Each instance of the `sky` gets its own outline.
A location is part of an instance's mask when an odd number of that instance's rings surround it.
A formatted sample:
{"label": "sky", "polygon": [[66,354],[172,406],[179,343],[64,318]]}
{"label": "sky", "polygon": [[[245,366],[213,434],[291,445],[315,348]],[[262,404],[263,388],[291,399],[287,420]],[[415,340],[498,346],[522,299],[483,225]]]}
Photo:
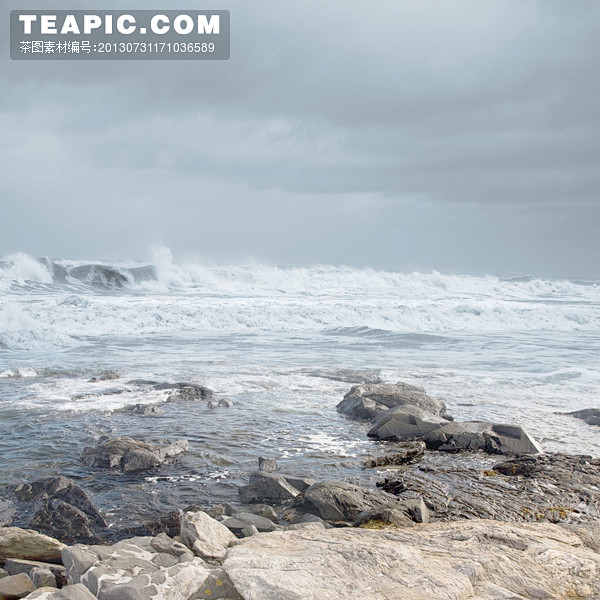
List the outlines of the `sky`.
{"label": "sky", "polygon": [[[231,11],[231,58],[226,61],[11,61],[5,42],[0,59],[0,256],[21,250],[33,256],[145,260],[156,246],[168,246],[175,256],[225,262],[260,261],[284,265],[339,264],[386,269],[600,278],[600,55],[598,48],[600,5],[596,0],[353,0],[303,1],[213,0],[209,3],[131,0],[127,9],[211,8]],[[0,38],[8,40],[9,10],[23,7],[22,2],[0,0]],[[119,9],[119,2],[77,2],[77,9]],[[45,8],[73,8],[73,3],[55,0]]]}

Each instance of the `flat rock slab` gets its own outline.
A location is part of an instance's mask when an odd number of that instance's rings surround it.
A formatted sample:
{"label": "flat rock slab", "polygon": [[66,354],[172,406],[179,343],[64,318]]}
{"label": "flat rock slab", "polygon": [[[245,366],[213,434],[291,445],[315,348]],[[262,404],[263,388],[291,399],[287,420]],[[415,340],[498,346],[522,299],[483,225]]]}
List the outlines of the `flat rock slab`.
{"label": "flat rock slab", "polygon": [[427,598],[442,600],[562,599],[567,598],[596,599],[600,597],[600,554],[582,546],[579,538],[557,526],[549,524],[512,524],[481,520],[456,523],[439,523],[379,531],[355,529],[307,530],[280,532],[248,538],[228,551],[223,567],[244,600],[346,600],[350,598],[365,600],[420,600]]}
{"label": "flat rock slab", "polygon": [[590,425],[600,426],[600,409],[595,408],[586,409],[565,413],[564,414],[583,420]]}
{"label": "flat rock slab", "polygon": [[427,452],[421,462],[387,474],[385,480],[378,485],[386,491],[403,498],[422,497],[437,519],[450,520],[485,518],[506,521],[541,521],[576,523],[600,522],[600,460],[589,457],[558,454],[528,455],[498,462],[498,458],[480,453],[452,454]]}
{"label": "flat rock slab", "polygon": [[443,426],[448,424],[448,421],[416,406],[408,404],[384,412],[377,418],[373,426],[368,432],[367,436],[381,440],[399,441],[409,438],[420,438]]}
{"label": "flat rock slab", "polygon": [[27,600],[96,600],[96,597],[82,584],[76,584],[67,586],[59,590],[50,588],[40,588],[28,596],[27,595]]}
{"label": "flat rock slab", "polygon": [[429,449],[454,452],[459,451],[473,451],[482,450],[489,453],[506,454],[528,453],[535,454],[542,452],[540,445],[520,426],[515,425],[491,423],[480,421],[471,421],[467,422],[451,422],[433,430],[423,438]]}

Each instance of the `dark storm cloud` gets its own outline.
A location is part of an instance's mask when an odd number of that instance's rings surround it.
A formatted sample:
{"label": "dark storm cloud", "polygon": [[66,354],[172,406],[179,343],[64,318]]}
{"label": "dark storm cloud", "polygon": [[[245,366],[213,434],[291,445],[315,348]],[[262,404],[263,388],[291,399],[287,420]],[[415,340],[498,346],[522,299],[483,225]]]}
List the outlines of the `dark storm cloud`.
{"label": "dark storm cloud", "polygon": [[[494,271],[532,271],[544,274],[600,275],[597,227],[600,220],[600,135],[597,36],[600,6],[595,2],[474,1],[356,1],[348,2],[223,2],[232,14],[232,58],[226,62],[164,62],[34,63],[2,62],[1,129],[2,201],[7,218],[0,225],[1,253],[20,248],[36,254],[139,256],[147,244],[157,242],[219,258],[254,256],[284,262],[342,262],[380,267]],[[166,8],[158,2],[138,8]],[[5,37],[8,18],[6,9],[2,33]],[[111,8],[87,3],[89,8]]]}

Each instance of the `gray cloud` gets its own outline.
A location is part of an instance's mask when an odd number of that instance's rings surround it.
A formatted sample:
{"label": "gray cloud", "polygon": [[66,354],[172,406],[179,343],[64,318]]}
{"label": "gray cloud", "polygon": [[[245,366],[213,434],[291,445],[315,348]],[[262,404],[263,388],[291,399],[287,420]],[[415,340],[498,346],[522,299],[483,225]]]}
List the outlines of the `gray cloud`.
{"label": "gray cloud", "polygon": [[[600,131],[596,41],[600,7],[596,2],[475,1],[375,1],[280,3],[231,1],[219,4],[232,14],[232,58],[225,62],[146,62],[46,63],[1,62],[0,144],[0,253],[20,249],[36,254],[141,258],[153,242],[223,260],[252,256],[278,262],[335,262],[396,269],[433,269],[486,272],[529,272],[554,275],[600,276],[600,198]],[[6,36],[7,10],[0,33]]]}

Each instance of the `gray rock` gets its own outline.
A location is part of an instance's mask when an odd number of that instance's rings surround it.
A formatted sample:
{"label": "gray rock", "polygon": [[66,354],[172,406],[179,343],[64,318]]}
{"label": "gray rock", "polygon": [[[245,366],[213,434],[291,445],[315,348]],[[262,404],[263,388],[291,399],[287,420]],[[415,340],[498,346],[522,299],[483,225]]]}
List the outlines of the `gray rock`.
{"label": "gray rock", "polygon": [[4,561],[9,558],[19,558],[46,561],[58,560],[61,556],[61,551],[64,546],[64,544],[55,539],[31,530],[26,530],[16,527],[2,527],[0,530],[0,561]]}
{"label": "gray rock", "polygon": [[173,600],[188,600],[201,592],[210,572],[203,561],[187,552],[181,553],[177,546],[171,546],[175,551],[157,551],[154,546],[158,546],[162,550],[166,550],[164,539],[156,541],[149,537],[141,537],[122,541],[110,546],[75,546],[64,548],[62,555],[71,583],[82,583],[100,600],[148,600],[162,598]]}
{"label": "gray rock", "polygon": [[229,398],[222,398],[218,400],[218,407],[230,408],[230,407],[234,406],[234,405],[233,401]]}
{"label": "gray rock", "polygon": [[576,418],[584,420],[587,424],[596,426],[600,425],[600,409],[592,408],[590,409],[586,409],[565,413],[567,415],[572,416]]}
{"label": "gray rock", "polygon": [[426,448],[426,444],[420,440],[407,442],[399,442],[394,448],[394,452],[374,458],[369,459],[365,462],[365,466],[372,468],[377,468],[394,467],[410,463],[422,457]]}
{"label": "gray rock", "polygon": [[57,476],[19,485],[0,485],[0,496],[2,508],[0,512],[0,525],[10,525],[38,531],[68,543],[80,540],[91,540],[108,526],[106,522],[84,490],[72,480],[65,477]]}
{"label": "gray rock", "polygon": [[143,470],[154,468],[182,453],[187,451],[189,447],[187,440],[177,440],[151,444],[125,436],[114,438],[102,438],[96,447],[85,447],[82,453],[82,460],[88,467],[115,468],[127,472]]}
{"label": "gray rock", "polygon": [[405,405],[387,411],[379,416],[375,422],[374,426],[368,431],[368,436],[381,440],[400,441],[407,438],[423,437],[435,430],[448,423],[448,421],[412,405]]}
{"label": "gray rock", "polygon": [[240,488],[239,491],[241,501],[245,503],[268,502],[277,502],[295,498],[301,492],[289,483],[283,475],[261,471],[258,471],[251,474],[249,484]]}
{"label": "gray rock", "polygon": [[259,532],[257,528],[253,525],[249,525],[242,529],[240,533],[241,533],[240,537],[244,538],[253,536],[259,534]]}
{"label": "gray rock", "polygon": [[[5,568],[9,574],[14,575],[21,573],[28,574],[35,584],[33,573],[36,569],[50,571],[55,581],[55,586],[60,587],[67,584],[67,577],[66,570],[62,564],[57,564],[39,561],[14,558],[10,558],[5,560]],[[36,587],[43,587],[41,586],[36,583]]]}
{"label": "gray rock", "polygon": [[41,588],[31,593],[27,598],[27,600],[96,600],[96,597],[82,584],[76,584],[67,586],[59,590],[52,588]]}
{"label": "gray rock", "polygon": [[165,413],[159,406],[153,404],[147,405],[138,403],[129,410],[134,414],[142,416],[159,416]]}
{"label": "gray rock", "polygon": [[274,459],[260,456],[258,460],[259,464],[259,471],[270,472],[274,472],[278,471],[279,467],[277,461]]}
{"label": "gray rock", "polygon": [[21,574],[5,577],[0,579],[0,600],[17,600],[26,596],[35,590],[35,586],[28,575],[21,573]]}
{"label": "gray rock", "polygon": [[498,424],[476,421],[456,423],[448,423],[426,435],[424,440],[429,448],[442,451],[471,451],[482,450],[489,453],[508,454],[525,453],[539,453],[543,451],[536,441],[532,439],[522,427],[513,425]]}
{"label": "gray rock", "polygon": [[358,514],[355,520],[355,525],[359,527],[375,529],[385,528],[385,526],[402,527],[409,527],[414,526],[414,522],[405,511],[389,506],[381,506]]}
{"label": "gray rock", "polygon": [[274,531],[277,527],[270,519],[253,514],[251,513],[244,512],[235,514],[232,518],[224,520],[222,523],[235,533],[237,532],[230,526],[229,522],[233,520],[237,521],[245,526],[252,525],[256,527],[259,532],[269,532]]}
{"label": "gray rock", "polygon": [[210,409],[214,409],[218,408],[218,401],[214,399],[212,399],[207,402],[207,407]]}
{"label": "gray rock", "polygon": [[0,579],[8,576],[9,575],[8,572],[1,568],[0,569]]}
{"label": "gray rock", "polygon": [[182,542],[193,551],[195,555],[209,560],[222,559],[229,544],[237,539],[235,535],[225,526],[211,517],[203,511],[187,512],[182,515],[180,537]]}
{"label": "gray rock", "polygon": [[600,598],[600,555],[583,546],[579,538],[555,525],[534,523],[520,524],[472,520],[452,523],[438,523],[380,531],[352,528],[276,532],[245,539],[229,550],[223,566],[235,587],[244,598],[267,600],[306,600],[312,598],[378,600],[420,600],[432,598],[438,600],[503,600],[513,599],[530,600],[576,598],[592,600]]}
{"label": "gray rock", "polygon": [[399,382],[395,384],[372,384],[353,386],[337,406],[338,412],[357,419],[372,420],[381,412],[395,407],[407,405],[414,405],[434,415],[450,420],[445,404],[439,399],[426,395],[423,388]]}
{"label": "gray rock", "polygon": [[451,454],[428,452],[420,463],[408,467],[401,472],[390,472],[385,480],[379,484],[385,491],[397,495],[399,499],[422,497],[436,519],[447,521],[482,518],[516,522],[531,521],[548,521],[592,525],[600,522],[600,460],[589,457],[554,454],[527,455],[498,463],[498,459],[482,453]]}
{"label": "gray rock", "polygon": [[31,570],[30,576],[33,583],[36,588],[46,587],[57,588],[57,583],[56,579],[54,575],[49,569],[45,568],[36,567]]}
{"label": "gray rock", "polygon": [[335,522],[353,522],[361,512],[367,511],[378,507],[397,504],[397,498],[387,493],[358,486],[350,483],[334,481],[325,481],[314,484],[307,489],[303,497],[303,507],[310,512],[314,512],[325,520]]}
{"label": "gray rock", "polygon": [[196,384],[183,382],[183,383],[168,384],[170,383],[155,384],[153,389],[162,390],[173,390],[173,392],[168,396],[167,401],[182,401],[189,402],[187,401],[210,400],[213,396],[213,391],[206,387]]}
{"label": "gray rock", "polygon": [[88,382],[93,382],[113,380],[120,378],[119,374],[115,372],[107,370],[104,370],[98,375],[91,378]]}

